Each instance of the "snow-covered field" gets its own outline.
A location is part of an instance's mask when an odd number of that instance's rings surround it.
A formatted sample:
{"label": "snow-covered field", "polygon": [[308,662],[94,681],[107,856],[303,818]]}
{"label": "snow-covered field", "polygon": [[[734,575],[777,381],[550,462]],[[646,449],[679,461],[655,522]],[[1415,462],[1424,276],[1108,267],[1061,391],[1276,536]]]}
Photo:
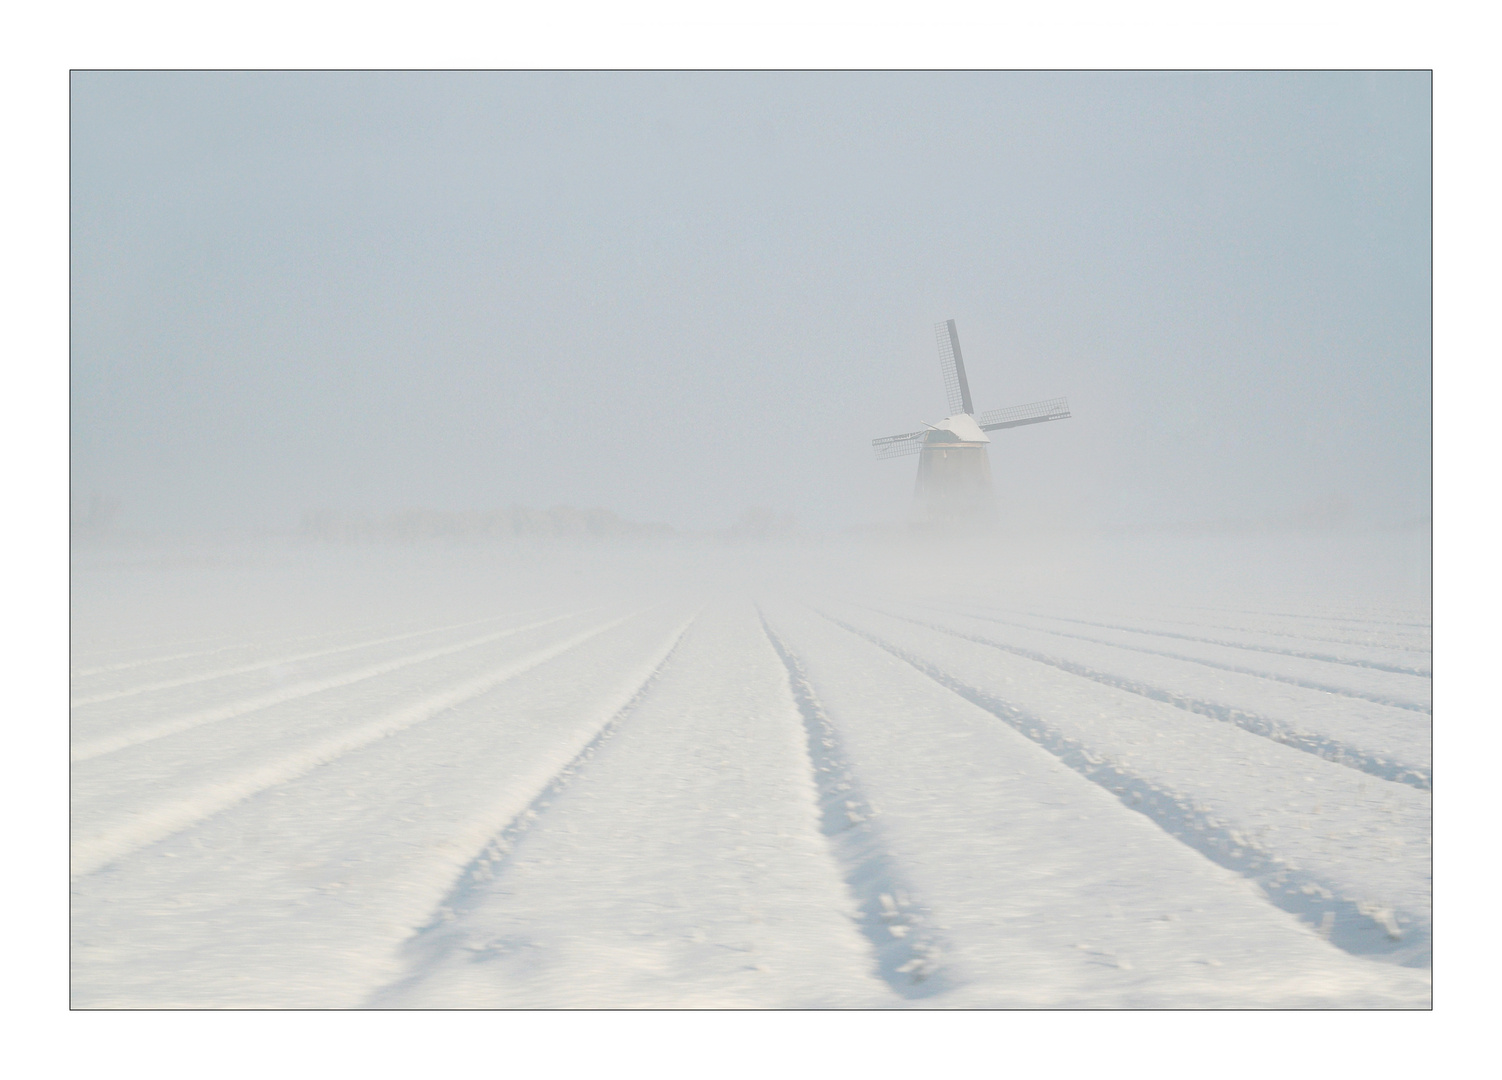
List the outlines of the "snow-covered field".
{"label": "snow-covered field", "polygon": [[1122,1007],[1427,1007],[1430,995],[1430,639],[1425,554],[1402,538],[1364,542],[1199,541],[1115,555],[1034,547],[664,545],[658,548],[98,548],[79,551],[73,568],[72,849],[73,1003],[79,1007]]}

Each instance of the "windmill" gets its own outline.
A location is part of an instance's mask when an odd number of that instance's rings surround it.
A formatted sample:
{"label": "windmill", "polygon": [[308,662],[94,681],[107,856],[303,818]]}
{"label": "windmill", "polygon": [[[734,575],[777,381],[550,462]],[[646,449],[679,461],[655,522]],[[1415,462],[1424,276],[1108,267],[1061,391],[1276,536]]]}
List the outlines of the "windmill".
{"label": "windmill", "polygon": [[986,432],[1069,418],[1067,400],[1062,397],[975,414],[953,318],[935,326],[950,415],[936,424],[925,424],[926,430],[875,439],[871,442],[878,459],[920,454],[914,498],[931,521],[950,522],[984,519],[993,513],[991,476],[986,447],[990,440]]}

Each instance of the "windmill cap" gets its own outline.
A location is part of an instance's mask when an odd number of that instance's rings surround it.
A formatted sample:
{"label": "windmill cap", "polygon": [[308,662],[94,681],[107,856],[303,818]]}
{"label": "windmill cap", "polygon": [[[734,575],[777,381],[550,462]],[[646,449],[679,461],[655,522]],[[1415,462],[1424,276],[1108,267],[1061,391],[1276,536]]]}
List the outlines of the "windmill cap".
{"label": "windmill cap", "polygon": [[961,413],[946,418],[933,426],[937,429],[950,432],[965,442],[987,442],[991,441],[976,421],[972,415]]}

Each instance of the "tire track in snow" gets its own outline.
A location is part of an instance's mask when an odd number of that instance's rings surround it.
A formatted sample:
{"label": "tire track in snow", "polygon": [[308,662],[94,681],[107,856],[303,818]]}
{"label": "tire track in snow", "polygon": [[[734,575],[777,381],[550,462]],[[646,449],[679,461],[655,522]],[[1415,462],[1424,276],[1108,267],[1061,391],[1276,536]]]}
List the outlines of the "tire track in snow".
{"label": "tire track in snow", "polygon": [[1405,784],[1427,792],[1433,787],[1430,770],[1380,757],[1332,737],[1291,729],[1283,723],[1219,703],[1206,701],[1136,680],[1095,670],[1083,664],[1055,657],[883,609],[860,605],[869,610],[1035,661],[1099,683],[1172,705],[1189,712],[1232,724],[1251,733],[1384,780]]}
{"label": "tire track in snow", "polygon": [[308,747],[233,778],[207,786],[165,806],[137,814],[113,828],[73,842],[71,874],[75,878],[100,870],[118,859],[191,826],[266,789],[283,784],[348,753],[421,722],[479,696],[633,618],[635,613],[604,623],[365,724],[328,737]]}
{"label": "tire track in snow", "polygon": [[536,794],[508,797],[480,818],[455,844],[463,850],[478,850],[478,854],[462,868],[429,917],[399,949],[410,958],[407,974],[372,993],[364,1007],[377,1008],[423,980],[453,949],[462,946],[462,935],[452,925],[480,903],[490,882],[503,870],[517,844],[538,825],[544,813],[650,693],[675,654],[685,634],[703,611],[702,607],[667,637],[666,641],[602,711],[582,747],[575,742],[560,752],[573,754],[559,766],[557,754],[536,769],[532,780],[517,787]]}
{"label": "tire track in snow", "polygon": [[972,617],[1016,627],[1147,654],[1194,663],[1204,666],[1348,697],[1361,699],[1388,706],[1431,715],[1432,708],[1408,700],[1310,681],[1306,679],[1223,663],[1177,653],[1103,640],[1066,631],[1033,627],[992,616],[977,615]]}
{"label": "tire track in snow", "polygon": [[161,721],[83,743],[73,748],[70,761],[78,763],[207,724],[230,719],[292,700],[362,681],[433,659],[456,653],[569,618],[583,612],[574,612],[484,635],[452,645],[405,656],[330,677],[293,684],[256,697]]}
{"label": "tire track in snow", "polygon": [[954,984],[942,961],[946,949],[924,904],[917,901],[886,849],[869,803],[855,779],[837,731],[817,697],[800,660],[770,626],[764,612],[757,608],[764,632],[787,671],[789,686],[803,725],[820,815],[820,826],[860,913],[858,926],[874,950],[878,975],[896,992],[907,999],[924,999],[950,990]]}
{"label": "tire track in snow", "polygon": [[[1093,754],[1085,744],[1062,733],[1048,722],[953,676],[918,656],[822,611],[821,617],[897,657],[965,700],[989,712],[1043,748],[1081,776],[1115,794],[1126,808],[1144,815],[1170,835],[1220,865],[1256,883],[1272,903],[1318,929],[1332,944],[1354,955],[1388,955],[1405,966],[1422,967],[1430,965],[1430,932],[1427,919],[1350,899],[1316,873],[1292,867],[1255,840],[1214,817],[1188,797],[1138,775],[1128,766]],[[1401,929],[1397,915],[1402,913],[1411,923],[1408,930]]]}
{"label": "tire track in snow", "polygon": [[127,689],[91,695],[71,700],[69,705],[74,708],[165,689],[170,689],[318,658],[423,636],[499,620],[508,616],[495,616],[445,626],[393,635],[349,645],[335,647],[236,666],[209,673],[151,683]]}

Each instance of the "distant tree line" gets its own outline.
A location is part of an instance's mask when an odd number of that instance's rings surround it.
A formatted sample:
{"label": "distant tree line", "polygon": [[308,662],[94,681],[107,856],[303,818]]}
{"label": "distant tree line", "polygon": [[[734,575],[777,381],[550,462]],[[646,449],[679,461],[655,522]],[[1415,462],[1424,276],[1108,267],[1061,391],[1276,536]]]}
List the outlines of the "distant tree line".
{"label": "distant tree line", "polygon": [[757,506],[747,509],[729,529],[726,535],[733,540],[746,540],[761,541],[786,537],[796,534],[799,530],[795,517],[790,514],[779,515],[770,508]]}
{"label": "distant tree line", "polygon": [[304,512],[299,530],[305,538],[336,542],[395,541],[412,542],[431,539],[487,540],[526,537],[559,538],[587,537],[606,538],[667,536],[674,531],[668,524],[630,522],[603,508],[580,509],[563,505],[542,509],[513,506],[505,509],[455,512],[408,510],[382,517],[358,515],[326,510]]}
{"label": "distant tree line", "polygon": [[97,493],[92,493],[85,502],[74,501],[70,509],[70,532],[74,535],[100,535],[109,532],[120,510],[119,504],[112,499]]}

